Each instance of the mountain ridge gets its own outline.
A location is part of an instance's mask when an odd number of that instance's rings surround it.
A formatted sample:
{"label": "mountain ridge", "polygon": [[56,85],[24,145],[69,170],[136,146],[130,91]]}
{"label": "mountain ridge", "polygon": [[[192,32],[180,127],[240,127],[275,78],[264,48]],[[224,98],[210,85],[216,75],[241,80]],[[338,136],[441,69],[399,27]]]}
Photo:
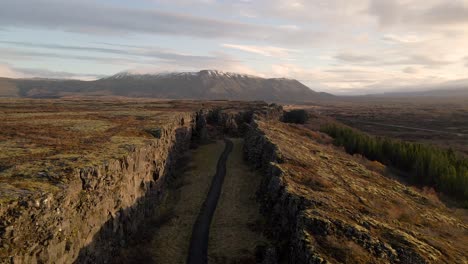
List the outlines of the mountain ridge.
{"label": "mountain ridge", "polygon": [[110,79],[135,78],[164,78],[178,76],[182,76],[186,77],[206,75],[214,77],[222,77],[220,76],[229,77],[251,78],[266,79],[288,79],[286,78],[263,78],[258,76],[247,74],[238,73],[232,72],[227,72],[216,70],[210,70],[206,70],[194,71],[186,71],[188,72],[180,71],[154,72],[142,73],[128,71],[123,71],[113,75],[106,77],[100,79],[100,80],[105,79],[109,80]]}
{"label": "mountain ridge", "polygon": [[[202,70],[197,72],[177,72],[145,74],[126,72],[121,72],[111,76],[92,81],[44,79],[9,79],[9,84],[14,83],[16,87],[15,97],[38,98],[60,98],[70,96],[114,96],[171,99],[185,99],[208,100],[218,99],[231,100],[259,100],[281,102],[297,102],[312,101],[317,99],[333,97],[333,95],[314,91],[297,80],[284,78],[264,78],[252,75],[212,70]],[[3,89],[0,82],[0,93]]]}

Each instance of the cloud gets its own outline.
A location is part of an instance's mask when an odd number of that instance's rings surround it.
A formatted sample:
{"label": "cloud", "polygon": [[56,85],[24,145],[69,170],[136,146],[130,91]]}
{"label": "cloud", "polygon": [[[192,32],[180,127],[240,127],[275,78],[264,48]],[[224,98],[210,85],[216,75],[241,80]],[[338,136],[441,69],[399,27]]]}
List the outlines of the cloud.
{"label": "cloud", "polygon": [[[230,1],[208,0],[137,0],[133,1],[75,0],[24,0],[20,1],[3,1],[0,12],[0,49],[1,59],[11,65],[43,65],[47,68],[59,70],[59,65],[67,65],[68,70],[77,65],[76,71],[88,67],[100,73],[117,70],[136,69],[151,71],[174,71],[197,70],[205,68],[242,72],[256,75],[295,78],[305,82],[315,88],[341,92],[360,91],[364,89],[387,89],[412,84],[430,84],[434,82],[464,78],[468,64],[466,48],[468,44],[468,0],[393,0],[330,0],[326,1],[304,0],[242,0]],[[9,74],[60,75],[60,71],[54,73],[13,69],[9,66]],[[58,40],[63,37],[79,40],[75,44],[65,45]],[[150,43],[143,45],[129,45],[125,43]],[[248,57],[233,50],[249,53]],[[39,31],[51,39],[39,36]]]}
{"label": "cloud", "polygon": [[366,55],[359,55],[348,53],[340,53],[336,55],[335,54],[335,59],[347,62],[356,62],[360,63],[365,62],[373,62],[377,61],[377,58],[372,56]]}
{"label": "cloud", "polygon": [[422,13],[421,19],[420,23],[443,24],[468,24],[468,3],[460,1],[444,1],[439,4],[430,8],[426,11]]}
{"label": "cloud", "polygon": [[422,42],[423,40],[420,36],[416,35],[401,35],[389,34],[385,34],[382,39],[387,41],[394,42],[402,44],[410,44]]}
{"label": "cloud", "polygon": [[368,10],[370,14],[376,16],[380,25],[383,26],[388,26],[396,23],[402,20],[400,16],[402,7],[399,6],[398,1],[371,0],[369,6]]}
{"label": "cloud", "polygon": [[438,59],[426,55],[420,54],[400,54],[392,52],[392,54],[382,54],[379,58],[377,55],[375,56],[363,54],[345,53],[339,53],[333,57],[339,61],[345,63],[357,65],[372,66],[381,66],[404,65],[418,65],[428,67],[439,67],[451,64],[456,61],[453,61]]}
{"label": "cloud", "polygon": [[129,54],[129,53],[123,50],[95,47],[72,46],[54,44],[40,43],[35,43],[15,41],[6,41],[0,40],[0,44],[19,46],[31,48],[42,48],[55,50],[76,51],[92,52],[107,53],[123,55],[125,54]]}
{"label": "cloud", "polygon": [[[65,46],[44,44],[36,45],[31,45],[31,47],[38,47],[52,49],[48,52],[33,50],[20,50],[8,48],[0,48],[0,53],[5,54],[2,59],[17,61],[35,61],[55,59],[67,61],[74,60],[83,61],[95,64],[106,64],[121,68],[122,71],[126,70],[163,71],[179,71],[184,70],[191,71],[203,69],[219,69],[219,70],[253,74],[260,74],[252,68],[227,54],[220,52],[216,52],[209,56],[202,56],[165,51],[157,49],[144,47],[138,47],[132,46],[137,49],[128,50],[110,49],[105,49],[93,47]],[[8,67],[9,71],[5,69],[0,72],[0,76],[9,76],[13,78],[33,77],[56,78],[69,78],[88,79],[102,76],[102,74],[75,74],[67,72],[34,69],[18,68]],[[61,53],[60,50],[74,50],[80,51],[87,50],[100,51],[104,54],[94,56],[88,55],[79,55],[71,53]],[[102,56],[107,53],[121,55],[123,56]],[[25,43],[19,42],[15,45],[21,45]]]}
{"label": "cloud", "polygon": [[21,78],[32,78],[36,77],[56,79],[72,79],[89,80],[93,80],[104,77],[105,75],[100,74],[84,73],[75,73],[60,71],[52,71],[43,69],[27,68],[16,68],[15,70],[19,72],[20,72],[23,77]]}
{"label": "cloud", "polygon": [[258,54],[263,56],[272,57],[287,57],[290,53],[295,52],[297,52],[297,50],[290,49],[271,46],[258,46],[250,45],[228,44],[222,44],[222,46],[227,48],[240,50],[246,52]]}
{"label": "cloud", "polygon": [[233,60],[224,60],[211,64],[186,65],[178,63],[164,63],[157,65],[136,65],[132,67],[127,67],[121,71],[126,71],[134,73],[143,74],[147,74],[165,72],[197,71],[204,69],[215,69],[224,71],[229,72],[233,72],[252,75],[263,77],[269,77],[240,62]]}
{"label": "cloud", "polygon": [[396,0],[392,1],[376,0],[371,0],[368,7],[368,13],[376,18],[379,24],[384,27],[395,26],[404,26],[408,28],[415,27],[422,28],[426,28],[434,26],[441,26],[441,27],[453,25],[464,25],[468,24],[468,4],[466,1],[454,0],[456,1],[434,0],[427,1],[423,4],[417,0]]}
{"label": "cloud", "polygon": [[409,74],[414,74],[419,72],[419,70],[413,67],[407,67],[403,69],[403,72]]}
{"label": "cloud", "polygon": [[[177,64],[181,66],[208,65],[212,66],[223,61],[228,61],[232,62],[234,59],[225,55],[220,53],[212,55],[201,55],[185,54],[160,48],[139,46],[124,46],[123,49],[82,46],[72,46],[42,43],[12,42],[14,41],[0,41],[0,44],[5,44],[26,47],[30,49],[0,48],[0,53],[5,54],[4,59],[21,60],[28,60],[33,58],[40,59],[49,59],[51,58],[65,60],[76,60],[89,61],[107,64],[113,64],[117,63],[124,64],[146,64],[169,63]],[[68,52],[75,51],[87,54],[87,56]],[[50,51],[38,51],[37,48],[52,50]],[[98,53],[95,55],[88,53],[93,52]],[[120,46],[110,44],[108,46]],[[107,54],[112,56],[105,56]]]}
{"label": "cloud", "polygon": [[43,69],[29,68],[22,68],[12,67],[11,65],[4,63],[0,63],[0,77],[13,78],[34,78],[38,77],[42,78],[61,79],[75,79],[88,80],[92,80],[103,77],[103,75],[88,73],[75,73],[60,71],[52,71]]}
{"label": "cloud", "polygon": [[251,24],[242,22],[217,19],[151,9],[121,7],[86,1],[35,0],[36,1],[8,1],[2,4],[0,11],[0,25],[8,27],[41,28],[85,33],[99,35],[107,35],[111,34],[122,35],[139,33],[144,34],[155,34],[217,39],[246,39],[277,43],[301,44],[305,41],[312,41],[318,39],[323,35],[319,32],[300,30],[295,30],[267,24]]}
{"label": "cloud", "polygon": [[[313,68],[299,67],[293,64],[276,64],[272,66],[272,76],[280,76],[297,79],[313,89],[319,91],[323,91],[341,95],[352,95],[378,93],[397,91],[410,91],[425,90],[426,88],[435,87],[444,88],[440,84],[456,83],[458,88],[462,84],[466,85],[468,81],[447,82],[450,80],[441,76],[434,76],[414,67],[403,69],[412,73],[401,74],[401,71],[393,71],[379,67],[367,66],[339,66],[324,68]],[[456,86],[454,85],[446,87]]]}
{"label": "cloud", "polygon": [[56,59],[68,61],[73,60],[85,61],[104,64],[127,63],[131,63],[137,61],[135,60],[129,59],[117,56],[117,57],[92,56],[88,55],[78,55],[66,53],[52,52],[47,52],[31,50],[21,50],[9,48],[0,48],[0,53],[2,53],[2,59],[6,60],[15,61],[34,61]]}
{"label": "cloud", "polygon": [[450,64],[455,62],[439,59],[434,58],[424,55],[413,55],[405,59],[393,62],[388,63],[390,64],[403,65],[421,65],[431,67],[437,67]]}
{"label": "cloud", "polygon": [[4,64],[0,63],[0,77],[11,78],[20,78],[24,77],[24,75],[10,67],[8,64]]}

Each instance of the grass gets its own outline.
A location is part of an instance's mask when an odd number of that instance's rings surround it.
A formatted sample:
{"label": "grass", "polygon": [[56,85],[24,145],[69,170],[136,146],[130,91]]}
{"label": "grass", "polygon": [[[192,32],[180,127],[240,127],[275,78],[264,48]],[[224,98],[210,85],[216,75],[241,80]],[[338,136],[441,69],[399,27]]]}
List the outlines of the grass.
{"label": "grass", "polygon": [[[317,131],[310,132],[309,126],[292,125],[276,122],[259,121],[259,127],[271,141],[277,145],[282,157],[282,163],[277,165],[284,171],[284,181],[289,192],[311,202],[305,209],[313,212],[310,217],[317,215],[327,219],[332,225],[327,237],[316,235],[310,242],[310,247],[315,248],[320,255],[342,262],[358,263],[374,262],[376,256],[364,248],[366,242],[360,242],[359,238],[350,239],[346,234],[348,227],[355,227],[368,233],[373,240],[391,244],[398,237],[399,243],[405,245],[424,257],[432,258],[432,262],[446,261],[447,262],[466,261],[468,249],[467,224],[468,214],[466,210],[448,208],[438,201],[436,194],[430,190],[419,190],[406,186],[394,179],[382,174],[389,173],[382,164],[368,161],[359,156],[352,156],[335,147],[322,138]],[[388,230],[394,230],[398,236],[387,236]],[[312,232],[305,227],[306,232]]]}
{"label": "grass", "polygon": [[260,246],[268,245],[269,241],[262,235],[262,229],[266,227],[257,223],[265,222],[259,212],[259,206],[256,201],[256,191],[258,190],[262,177],[259,172],[253,171],[245,162],[243,158],[243,140],[239,139],[232,139],[234,146],[233,150],[228,159],[227,164],[227,173],[224,182],[221,195],[213,219],[211,226],[208,253],[208,258],[210,263],[255,263],[255,249]]}
{"label": "grass", "polygon": [[[57,182],[65,182],[75,168],[97,165],[108,159],[122,157],[137,146],[147,144],[155,139],[144,130],[148,127],[157,127],[165,124],[172,120],[176,121],[176,116],[185,112],[174,109],[165,112],[161,111],[161,107],[155,107],[152,111],[150,106],[138,103],[125,103],[101,102],[81,100],[42,100],[0,99],[0,122],[3,126],[0,130],[0,182],[9,183],[8,191],[4,184],[0,187],[0,191],[4,197],[8,196],[15,197],[20,196],[27,191],[31,192],[50,191]],[[50,177],[44,178],[40,177],[41,172],[45,172]],[[36,183],[39,178],[42,184]]]}
{"label": "grass", "polygon": [[[106,160],[120,158],[126,155],[137,147],[159,140],[156,133],[150,133],[158,130],[164,136],[164,128],[170,123],[179,124],[182,117],[194,113],[202,108],[209,109],[215,107],[238,110],[244,107],[250,108],[254,103],[196,101],[116,98],[72,98],[55,100],[49,99],[28,99],[0,98],[0,182],[8,182],[12,179],[25,182],[34,181],[39,178],[52,185],[66,184],[75,169],[102,164]],[[0,185],[0,193],[11,194],[15,192],[15,188],[7,190]],[[28,187],[28,183],[24,187],[16,188],[19,197]],[[51,177],[41,178],[37,175],[44,171]],[[39,188],[31,187],[30,192],[40,192]],[[184,121],[186,127],[191,126],[189,119]]]}

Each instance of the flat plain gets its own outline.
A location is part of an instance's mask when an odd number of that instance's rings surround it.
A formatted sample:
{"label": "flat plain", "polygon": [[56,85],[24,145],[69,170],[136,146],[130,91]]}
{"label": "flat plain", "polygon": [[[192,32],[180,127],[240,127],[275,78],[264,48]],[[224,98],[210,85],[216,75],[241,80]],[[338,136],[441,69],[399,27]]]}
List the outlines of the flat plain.
{"label": "flat plain", "polygon": [[303,105],[297,106],[291,105],[286,108],[304,108],[309,109],[314,113],[333,118],[352,127],[357,128],[372,135],[392,137],[408,141],[429,143],[446,148],[452,148],[468,155],[468,103],[467,98],[374,98],[370,97],[368,98],[348,98],[345,100],[332,100],[317,102],[313,104]]}

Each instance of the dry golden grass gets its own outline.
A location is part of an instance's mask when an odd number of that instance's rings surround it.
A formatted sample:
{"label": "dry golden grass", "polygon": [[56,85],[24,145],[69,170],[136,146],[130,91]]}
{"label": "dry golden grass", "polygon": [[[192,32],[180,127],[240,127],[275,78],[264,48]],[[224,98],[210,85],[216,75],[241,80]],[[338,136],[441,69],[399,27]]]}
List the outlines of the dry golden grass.
{"label": "dry golden grass", "polygon": [[334,236],[326,236],[325,238],[320,240],[321,250],[328,253],[332,259],[339,263],[375,263],[375,259],[367,254],[366,250],[354,242],[349,240],[343,240],[339,239]]}

